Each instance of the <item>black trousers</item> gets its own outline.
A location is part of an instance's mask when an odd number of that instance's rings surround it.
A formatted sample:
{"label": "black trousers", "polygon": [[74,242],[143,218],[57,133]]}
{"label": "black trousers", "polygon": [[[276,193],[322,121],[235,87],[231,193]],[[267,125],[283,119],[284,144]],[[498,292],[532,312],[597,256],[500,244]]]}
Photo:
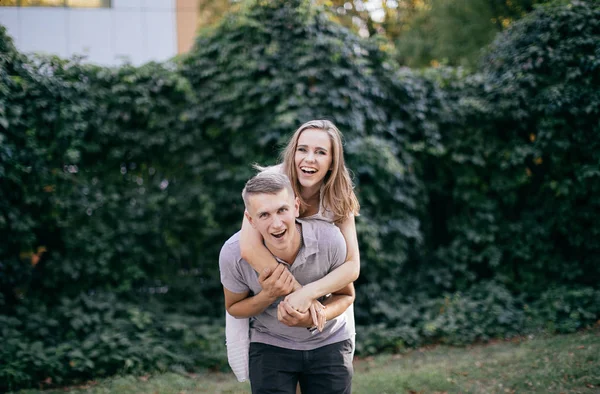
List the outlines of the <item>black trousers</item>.
{"label": "black trousers", "polygon": [[351,381],[353,373],[352,360],[353,352],[351,339],[307,351],[291,350],[260,343],[251,343],[249,353],[249,370],[252,394],[295,394],[298,382],[300,385],[302,394],[351,394]]}

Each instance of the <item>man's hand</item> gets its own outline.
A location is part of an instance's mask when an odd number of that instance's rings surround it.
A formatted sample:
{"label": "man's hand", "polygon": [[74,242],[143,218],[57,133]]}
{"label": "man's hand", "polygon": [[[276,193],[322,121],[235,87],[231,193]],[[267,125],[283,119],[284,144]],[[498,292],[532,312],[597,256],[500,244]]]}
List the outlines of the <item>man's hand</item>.
{"label": "man's hand", "polygon": [[310,328],[313,324],[312,317],[308,311],[304,312],[300,312],[295,310],[287,301],[281,301],[278,306],[278,320],[284,324],[290,327],[303,327]]}
{"label": "man's hand", "polygon": [[326,322],[325,309],[326,307],[316,300],[313,301],[309,309],[310,314],[312,319],[313,324],[321,333],[323,330]]}
{"label": "man's hand", "polygon": [[267,296],[273,299],[287,295],[293,291],[293,285],[294,277],[283,264],[279,264],[277,268],[271,273],[271,269],[267,268],[262,271],[258,278],[259,283]]}

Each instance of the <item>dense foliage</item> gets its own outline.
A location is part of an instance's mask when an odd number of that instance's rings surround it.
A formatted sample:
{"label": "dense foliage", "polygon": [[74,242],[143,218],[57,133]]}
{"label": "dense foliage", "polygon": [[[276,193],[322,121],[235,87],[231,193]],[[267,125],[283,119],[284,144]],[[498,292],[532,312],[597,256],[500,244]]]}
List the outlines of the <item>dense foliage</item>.
{"label": "dense foliage", "polygon": [[225,343],[219,339],[224,336],[224,327],[212,324],[209,319],[188,314],[184,315],[124,302],[111,293],[90,293],[71,298],[63,297],[57,305],[46,307],[37,300],[21,304],[10,316],[0,315],[2,345],[0,349],[0,379],[2,390],[34,385],[42,387],[89,379],[119,373],[139,373],[156,370],[181,372],[198,368],[225,368]]}
{"label": "dense foliage", "polygon": [[436,63],[441,63],[453,66],[475,67],[481,57],[482,50],[493,41],[496,35],[533,10],[535,5],[546,2],[548,0],[473,0],[469,1],[431,0],[420,1],[410,0],[412,6],[408,13],[401,8],[390,14],[383,24],[386,29],[388,25],[400,24],[396,34],[391,37],[395,44],[398,61],[411,67],[426,67]]}
{"label": "dense foliage", "polygon": [[[322,5],[331,19],[363,37],[377,37],[386,39],[385,50],[391,52],[399,64],[410,67],[429,67],[434,64],[475,67],[481,56],[482,49],[491,43],[496,35],[531,11],[537,4],[549,2],[546,0],[471,0],[467,1],[441,0],[383,0],[377,1],[351,0],[312,0],[312,3]],[[238,10],[241,2],[237,0],[200,0],[199,5],[199,26],[204,28],[219,23],[226,13]]]}
{"label": "dense foliage", "polygon": [[495,276],[515,292],[538,294],[551,283],[595,285],[600,277],[597,236],[600,230],[593,218],[599,212],[598,181],[597,141],[599,104],[598,42],[600,27],[595,21],[599,11],[592,3],[574,2],[568,7],[558,5],[543,7],[499,37],[489,50],[480,73],[466,78],[444,77],[447,102],[453,114],[460,114],[462,118],[443,126],[448,135],[442,136],[445,153],[418,160],[425,165],[423,175],[428,194],[445,211],[431,217],[438,228],[438,237],[430,237],[437,255],[445,261],[445,266],[463,271],[461,280],[469,282]]}
{"label": "dense foliage", "polygon": [[0,287],[0,390],[46,383],[52,384],[120,372],[224,366],[221,290],[216,261],[221,244],[238,229],[243,208],[239,192],[252,171],[251,163],[274,164],[280,148],[297,126],[311,118],[330,118],[344,132],[347,163],[353,172],[362,208],[358,223],[362,270],[357,286],[358,354],[367,354],[436,342],[460,344],[543,329],[565,333],[589,326],[600,318],[599,225],[593,221],[599,210],[600,172],[598,157],[600,7],[591,0],[543,6],[496,38],[477,73],[468,75],[458,69],[430,69],[419,73],[398,67],[378,40],[364,41],[328,19],[327,14],[303,1],[251,2],[199,37],[192,53],[174,63],[103,68],[55,58],[28,58],[20,54],[0,27]]}
{"label": "dense foliage", "polygon": [[[128,369],[142,370],[175,363],[185,356],[189,365],[215,366],[200,348],[188,351],[186,341],[198,345],[196,330],[202,325],[190,317],[190,324],[172,318],[185,341],[169,341],[167,332],[174,332],[168,318],[162,319],[158,309],[139,306],[157,297],[170,302],[164,309],[165,314],[214,315],[223,307],[210,299],[220,288],[212,260],[208,272],[201,271],[203,232],[211,230],[213,203],[206,200],[203,182],[196,169],[198,143],[189,132],[187,108],[196,99],[187,82],[169,65],[149,64],[143,67],[101,68],[53,58],[28,59],[17,53],[3,30],[2,34],[0,116],[0,194],[0,313],[4,322],[0,326],[0,388],[36,383],[52,376],[54,383],[67,378],[84,378]],[[145,316],[145,308],[156,312],[146,325],[139,325],[136,316]],[[150,349],[159,344],[177,344],[169,353]],[[107,292],[113,301],[104,299]]]}

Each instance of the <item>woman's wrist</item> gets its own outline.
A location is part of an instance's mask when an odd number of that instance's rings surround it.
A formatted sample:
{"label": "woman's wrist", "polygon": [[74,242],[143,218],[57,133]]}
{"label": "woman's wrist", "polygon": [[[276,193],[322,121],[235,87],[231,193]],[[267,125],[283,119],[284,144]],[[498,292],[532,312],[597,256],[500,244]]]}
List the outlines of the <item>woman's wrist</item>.
{"label": "woman's wrist", "polygon": [[301,290],[305,297],[310,299],[315,300],[320,297],[319,296],[318,292],[317,294],[317,289],[313,282],[303,286]]}

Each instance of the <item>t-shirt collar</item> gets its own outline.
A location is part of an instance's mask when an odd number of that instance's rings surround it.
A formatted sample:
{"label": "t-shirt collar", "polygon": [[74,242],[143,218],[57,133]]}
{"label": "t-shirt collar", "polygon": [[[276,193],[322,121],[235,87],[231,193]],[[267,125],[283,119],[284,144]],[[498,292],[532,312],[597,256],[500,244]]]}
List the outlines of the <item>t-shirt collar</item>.
{"label": "t-shirt collar", "polygon": [[[304,264],[308,258],[310,256],[318,252],[318,244],[314,230],[313,225],[308,221],[297,218],[296,221],[298,223],[302,226],[301,237],[302,235],[302,244],[294,262],[291,266],[292,268],[300,266]],[[281,263],[285,264],[289,266],[286,262],[276,256],[274,256],[277,261]]]}

